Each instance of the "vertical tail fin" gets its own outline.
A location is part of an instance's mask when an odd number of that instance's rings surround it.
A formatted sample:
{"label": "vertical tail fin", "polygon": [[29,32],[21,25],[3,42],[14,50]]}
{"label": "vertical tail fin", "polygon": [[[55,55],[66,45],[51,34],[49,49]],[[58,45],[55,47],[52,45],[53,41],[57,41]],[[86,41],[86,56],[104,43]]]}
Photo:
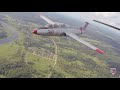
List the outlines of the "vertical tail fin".
{"label": "vertical tail fin", "polygon": [[87,27],[89,23],[87,22],[84,23],[86,24],[82,27],[80,27],[81,33],[82,34],[85,30]]}

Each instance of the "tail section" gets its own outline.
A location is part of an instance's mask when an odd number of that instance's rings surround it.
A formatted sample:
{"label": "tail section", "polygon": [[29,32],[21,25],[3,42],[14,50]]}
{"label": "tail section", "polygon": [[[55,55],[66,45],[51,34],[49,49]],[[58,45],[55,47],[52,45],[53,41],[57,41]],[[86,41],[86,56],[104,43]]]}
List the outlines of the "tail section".
{"label": "tail section", "polygon": [[80,27],[81,34],[84,33],[84,32],[87,27],[89,23],[87,22],[84,23],[86,24],[82,27]]}

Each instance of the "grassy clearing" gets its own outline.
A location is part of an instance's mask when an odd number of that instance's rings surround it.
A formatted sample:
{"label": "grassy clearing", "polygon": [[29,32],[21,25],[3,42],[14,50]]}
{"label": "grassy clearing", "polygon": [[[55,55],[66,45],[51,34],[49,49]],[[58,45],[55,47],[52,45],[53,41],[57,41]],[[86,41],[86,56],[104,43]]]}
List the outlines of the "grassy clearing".
{"label": "grassy clearing", "polygon": [[9,44],[2,44],[4,45],[0,45],[0,59],[4,59],[13,57],[17,52],[17,51],[19,47],[18,45],[14,45],[12,46]]}
{"label": "grassy clearing", "polygon": [[[43,73],[44,77],[48,77],[46,76],[48,75],[51,68],[54,63],[54,61],[45,59],[40,57],[40,56],[33,55],[33,54],[28,52],[27,57],[27,62],[30,62],[35,63],[31,66],[36,70],[37,70],[37,73],[41,74],[39,73]],[[39,74],[38,77],[41,77]]]}

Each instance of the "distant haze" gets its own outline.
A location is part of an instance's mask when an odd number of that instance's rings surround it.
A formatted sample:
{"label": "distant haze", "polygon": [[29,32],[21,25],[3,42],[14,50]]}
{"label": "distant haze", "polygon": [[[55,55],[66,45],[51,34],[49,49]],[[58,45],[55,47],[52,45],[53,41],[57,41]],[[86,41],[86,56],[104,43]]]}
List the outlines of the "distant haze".
{"label": "distant haze", "polygon": [[94,19],[106,22],[106,23],[117,26],[118,27],[120,27],[120,12],[58,12],[65,15],[70,16],[77,19],[83,18],[84,19],[91,20],[92,21]]}

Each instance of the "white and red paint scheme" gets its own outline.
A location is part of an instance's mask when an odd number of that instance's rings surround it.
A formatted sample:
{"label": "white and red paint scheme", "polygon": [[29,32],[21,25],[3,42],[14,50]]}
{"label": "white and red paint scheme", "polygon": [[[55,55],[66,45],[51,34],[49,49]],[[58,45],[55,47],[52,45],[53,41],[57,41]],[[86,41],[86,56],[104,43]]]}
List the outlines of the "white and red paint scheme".
{"label": "white and red paint scheme", "polygon": [[87,22],[85,22],[85,23],[82,28],[81,26],[79,29],[73,28],[66,24],[62,23],[54,22],[49,19],[46,17],[42,15],[39,16],[47,22],[49,23],[45,26],[40,28],[37,28],[33,30],[33,33],[37,35],[48,36],[69,36],[81,43],[87,46],[92,49],[101,54],[104,54],[104,51],[101,50],[87,42],[83,40],[79,37],[76,35],[83,34],[85,30],[86,30],[89,23]]}

